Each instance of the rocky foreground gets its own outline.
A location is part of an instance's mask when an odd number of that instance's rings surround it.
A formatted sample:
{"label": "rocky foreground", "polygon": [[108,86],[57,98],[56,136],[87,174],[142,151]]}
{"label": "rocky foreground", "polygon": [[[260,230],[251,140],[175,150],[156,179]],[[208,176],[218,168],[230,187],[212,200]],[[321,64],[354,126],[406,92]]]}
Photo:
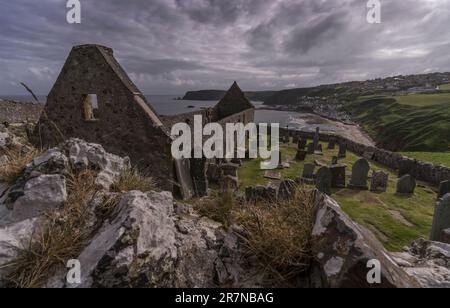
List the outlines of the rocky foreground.
{"label": "rocky foreground", "polygon": [[[87,143],[83,140],[71,139],[58,147],[35,155],[15,179],[0,185],[0,286],[11,287],[238,287],[450,287],[450,245],[422,240],[418,240],[402,253],[389,254],[368,231],[351,220],[332,199],[321,195],[317,200],[316,213],[310,240],[310,260],[307,270],[289,279],[275,279],[262,269],[258,257],[249,253],[246,239],[250,236],[249,231],[236,223],[228,227],[200,215],[191,205],[175,200],[171,193],[156,191],[128,191],[118,188],[117,179],[130,168],[129,160],[106,152],[100,145]],[[3,129],[0,135],[0,171],[11,164],[9,151],[24,142]],[[81,284],[68,284],[66,277],[67,273],[66,262],[70,259],[78,259],[82,265]],[[381,263],[381,284],[370,285],[367,279],[368,261],[374,259]],[[46,253],[55,253],[63,258],[51,262]],[[31,147],[21,147],[23,152],[31,151]]]}

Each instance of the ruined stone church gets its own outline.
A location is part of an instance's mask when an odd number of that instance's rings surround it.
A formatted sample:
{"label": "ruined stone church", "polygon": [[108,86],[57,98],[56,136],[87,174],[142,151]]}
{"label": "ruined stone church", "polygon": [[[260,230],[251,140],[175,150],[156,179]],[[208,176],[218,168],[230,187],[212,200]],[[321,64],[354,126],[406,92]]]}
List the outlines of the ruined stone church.
{"label": "ruined stone church", "polygon": [[130,157],[133,166],[137,167],[143,174],[153,177],[163,189],[171,191],[184,185],[181,177],[189,178],[189,164],[174,161],[171,154],[171,144],[173,139],[170,135],[171,125],[178,122],[193,123],[194,114],[202,114],[205,123],[216,122],[223,124],[237,122],[246,124],[254,121],[255,109],[235,82],[224,97],[216,106],[199,111],[172,116],[159,116],[144,95],[131,80],[115,58],[112,49],[97,45],[82,45],[73,47],[50,93],[34,134],[36,142],[40,147],[52,147],[69,138],[79,138],[94,143],[100,143],[107,151],[117,155]]}

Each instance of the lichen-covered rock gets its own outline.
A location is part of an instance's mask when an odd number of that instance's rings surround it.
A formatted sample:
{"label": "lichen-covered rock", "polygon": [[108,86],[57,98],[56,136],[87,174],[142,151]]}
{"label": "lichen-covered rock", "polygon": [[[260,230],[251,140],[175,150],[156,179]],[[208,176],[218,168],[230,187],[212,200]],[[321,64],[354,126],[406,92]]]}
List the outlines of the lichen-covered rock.
{"label": "lichen-covered rock", "polygon": [[29,240],[33,233],[37,231],[37,227],[40,219],[36,218],[25,220],[20,222],[6,226],[0,228],[0,288],[5,283],[5,279],[10,272],[8,265],[11,262],[17,257],[20,250],[24,248],[29,244]]}
{"label": "lichen-covered rock", "polygon": [[[319,206],[312,236],[312,249],[314,256],[315,263],[319,267],[321,274],[322,287],[342,288],[347,287],[415,287],[419,285],[402,269],[396,264],[383,247],[381,243],[367,230],[354,222],[343,212],[335,201],[325,196],[323,204]],[[370,260],[378,260],[381,264],[381,284],[370,285],[366,277],[369,271],[367,265]]]}
{"label": "lichen-covered rock", "polygon": [[43,175],[38,177],[30,179],[25,185],[23,192],[23,196],[17,199],[12,206],[9,214],[9,218],[2,218],[11,222],[18,222],[27,219],[37,217],[44,214],[47,211],[56,209],[63,205],[67,200],[66,179],[61,175]]}
{"label": "lichen-covered rock", "polygon": [[102,146],[98,144],[91,144],[79,139],[70,139],[64,146],[67,150],[70,163],[77,168],[81,169],[90,167],[99,171],[96,181],[98,186],[108,190],[114,182],[115,178],[121,174],[123,170],[130,167],[130,162],[129,158],[123,158],[106,152]]}
{"label": "lichen-covered rock", "polygon": [[424,288],[450,288],[450,244],[428,241],[422,239],[414,242],[410,248],[406,252],[394,254],[395,259],[398,264],[404,268],[406,272],[419,282],[420,286]]}

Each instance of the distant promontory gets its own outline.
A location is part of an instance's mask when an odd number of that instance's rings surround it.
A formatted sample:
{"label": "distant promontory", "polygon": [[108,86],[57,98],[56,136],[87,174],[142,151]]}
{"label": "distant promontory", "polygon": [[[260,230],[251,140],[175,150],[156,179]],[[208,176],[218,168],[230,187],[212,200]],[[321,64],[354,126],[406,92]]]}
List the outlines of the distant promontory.
{"label": "distant promontory", "polygon": [[[208,101],[220,100],[225,96],[226,91],[222,90],[201,90],[199,91],[188,91],[183,98],[183,100]],[[275,91],[258,91],[254,92],[245,92],[246,97],[251,100],[256,101],[263,101],[275,93]]]}

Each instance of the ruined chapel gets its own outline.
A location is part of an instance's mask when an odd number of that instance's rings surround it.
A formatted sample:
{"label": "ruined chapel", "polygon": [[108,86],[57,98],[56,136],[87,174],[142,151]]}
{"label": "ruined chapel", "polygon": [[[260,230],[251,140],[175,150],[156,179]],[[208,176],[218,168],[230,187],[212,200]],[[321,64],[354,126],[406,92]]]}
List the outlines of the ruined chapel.
{"label": "ruined chapel", "polygon": [[235,82],[223,98],[216,106],[198,111],[171,116],[159,116],[144,95],[131,80],[115,58],[112,49],[98,45],[82,45],[73,47],[55,83],[48,96],[47,102],[34,132],[36,143],[43,147],[52,147],[69,138],[80,138],[92,143],[100,143],[107,151],[117,155],[130,157],[133,166],[137,167],[143,174],[153,177],[163,189],[171,191],[184,185],[180,178],[190,178],[188,163],[173,160],[171,153],[171,143],[173,139],[170,133],[172,124],[180,122],[194,123],[193,119],[196,114],[201,114],[205,123],[214,122],[222,124],[239,122],[246,124],[254,121],[254,107]]}

